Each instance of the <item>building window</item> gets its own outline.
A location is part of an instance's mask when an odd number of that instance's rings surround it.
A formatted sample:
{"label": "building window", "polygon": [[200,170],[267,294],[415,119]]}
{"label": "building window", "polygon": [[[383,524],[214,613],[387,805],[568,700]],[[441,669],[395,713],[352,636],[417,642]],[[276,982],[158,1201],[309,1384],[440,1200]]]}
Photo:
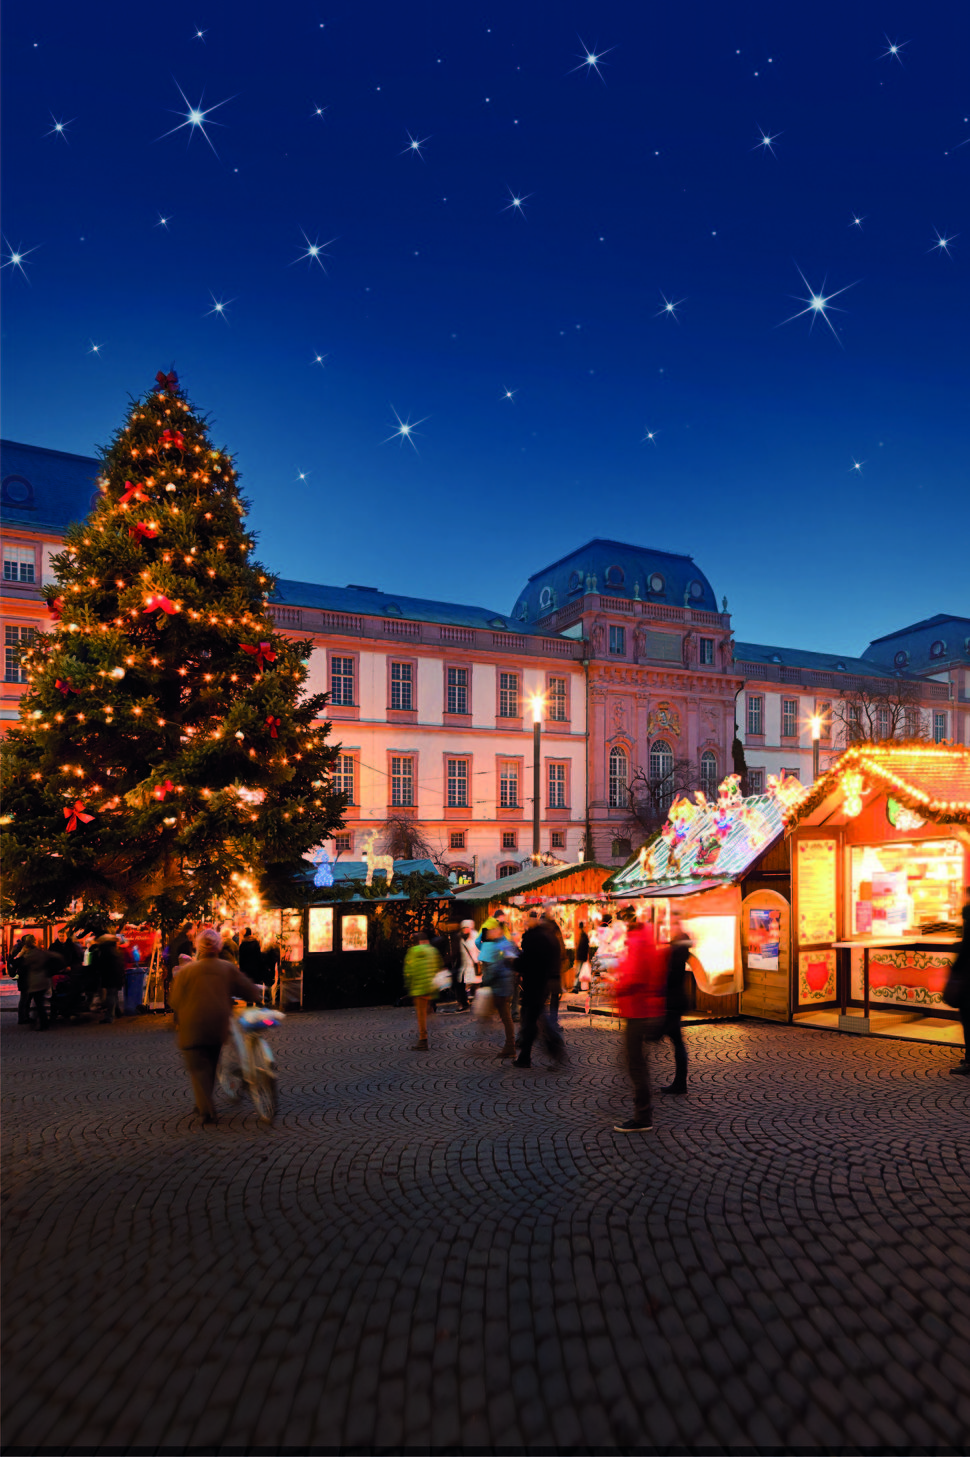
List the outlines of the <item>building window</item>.
{"label": "building window", "polygon": [[792,738],[798,737],[798,699],[784,698],[782,702],[782,736]]}
{"label": "building window", "polygon": [[857,704],[849,704],[846,725],[848,741],[853,742],[862,738],[862,715],[861,706]]}
{"label": "building window", "polygon": [[879,707],[876,711],[876,737],[880,740],[887,739],[890,735],[890,712],[888,707]]}
{"label": "building window", "polygon": [[414,787],[413,758],[409,756],[391,756],[391,806],[411,807],[414,803]]}
{"label": "building window", "polygon": [[567,715],[567,688],[566,679],[561,677],[551,677],[548,681],[547,701],[548,705],[548,718],[553,721],[560,722],[566,721]]}
{"label": "building window", "polygon": [[555,830],[551,832],[551,848],[556,849],[565,849],[565,832],[561,830]]}
{"label": "building window", "polygon": [[749,768],[747,777],[748,779],[748,791],[749,795],[759,795],[764,793],[765,776],[765,772],[763,768]]}
{"label": "building window", "polygon": [[408,662],[391,662],[391,705],[392,710],[410,711],[413,707],[413,665]]}
{"label": "building window", "polygon": [[499,716],[505,718],[519,718],[519,693],[518,689],[519,677],[518,673],[500,672],[500,693]]}
{"label": "building window", "polygon": [[504,850],[517,850],[517,833],[514,831],[502,831],[501,848]]}
{"label": "building window", "polygon": [[625,626],[610,626],[609,631],[609,654],[619,656],[625,656],[626,652],[625,639]]}
{"label": "building window", "polygon": [[649,763],[649,775],[659,809],[666,809],[673,796],[673,780],[674,758],[670,745],[665,740],[659,740],[650,748]]}
{"label": "building window", "polygon": [[35,583],[35,554],[33,548],[5,545],[3,547],[3,580],[7,582],[30,584]]}
{"label": "building window", "polygon": [[615,747],[610,751],[609,762],[609,808],[628,808],[628,759],[625,751],[619,747]]}
{"label": "building window", "polygon": [[468,761],[464,759],[456,759],[448,758],[447,763],[447,807],[468,807]]}
{"label": "building window", "polygon": [[465,844],[466,836],[464,831],[452,831],[450,834],[450,849],[455,850],[465,849]]}
{"label": "building window", "polygon": [[447,712],[451,714],[466,714],[468,710],[468,670],[464,668],[447,668]]}
{"label": "building window", "polygon": [[631,852],[631,841],[626,838],[616,838],[612,840],[611,853],[612,858],[626,858],[630,856]]}
{"label": "building window", "polygon": [[20,662],[20,651],[34,643],[36,631],[33,627],[22,627],[7,625],[4,630],[5,652],[5,671],[4,678],[6,682],[21,683],[28,681],[26,666]]}
{"label": "building window", "polygon": [[514,761],[506,761],[501,764],[500,773],[500,808],[519,808],[518,790],[519,776],[518,763]]}
{"label": "building window", "polygon": [[341,754],[337,756],[334,773],[334,792],[346,794],[349,805],[355,804],[355,762],[351,755]]}
{"label": "building window", "polygon": [[920,711],[916,708],[906,708],[904,712],[904,730],[906,738],[915,738],[919,736],[920,730]]}
{"label": "building window", "polygon": [[764,719],[764,696],[751,694],[747,699],[747,733],[751,735],[762,735]]}
{"label": "building window", "polygon": [[548,765],[548,808],[553,809],[562,809],[566,807],[566,764],[561,762],[553,762]]}
{"label": "building window", "polygon": [[800,781],[800,770],[797,766],[793,768],[783,768],[781,771],[782,776],[786,778],[791,778]]}
{"label": "building window", "polygon": [[497,866],[497,879],[506,878],[518,873],[520,867],[514,863],[504,863]]}
{"label": "building window", "polygon": [[718,771],[716,755],[711,751],[705,751],[701,756],[700,766],[701,772],[701,787],[708,800],[712,800],[717,797],[718,783]]}
{"label": "building window", "polygon": [[699,640],[699,657],[700,665],[704,666],[713,665],[714,661],[714,638],[702,637]]}
{"label": "building window", "polygon": [[944,711],[935,711],[933,717],[933,730],[934,742],[940,743],[947,739],[947,713]]}
{"label": "building window", "polygon": [[333,705],[350,706],[354,705],[354,657],[344,657],[332,656],[331,661],[331,701]]}
{"label": "building window", "polygon": [[350,852],[352,848],[352,837],[351,833],[338,833],[334,835],[334,846],[336,854]]}

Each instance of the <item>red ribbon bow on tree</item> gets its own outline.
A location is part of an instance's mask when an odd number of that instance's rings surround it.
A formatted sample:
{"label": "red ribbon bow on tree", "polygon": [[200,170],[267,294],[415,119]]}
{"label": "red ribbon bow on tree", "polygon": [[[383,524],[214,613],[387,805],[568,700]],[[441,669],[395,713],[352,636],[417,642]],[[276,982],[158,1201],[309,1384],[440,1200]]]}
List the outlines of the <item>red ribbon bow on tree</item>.
{"label": "red ribbon bow on tree", "polygon": [[162,371],[158,371],[155,378],[161,392],[169,391],[174,394],[178,384],[178,376],[173,370],[166,374]]}
{"label": "red ribbon bow on tree", "polygon": [[147,501],[148,499],[139,483],[133,483],[126,481],[126,490],[120,499],[119,505],[126,505],[130,499],[143,502]]}
{"label": "red ribbon bow on tree", "polygon": [[93,819],[93,815],[84,813],[84,803],[78,799],[72,807],[65,806],[62,811],[67,819],[66,831],[71,832],[76,830],[79,821],[89,822]]}
{"label": "red ribbon bow on tree", "polygon": [[143,522],[139,522],[129,532],[130,536],[135,540],[144,539],[152,539],[158,536],[158,529],[149,523]]}
{"label": "red ribbon bow on tree", "polygon": [[166,780],[163,784],[157,785],[153,792],[155,798],[160,801],[163,801],[168,793],[175,791],[175,787],[171,780]]}
{"label": "red ribbon bow on tree", "polygon": [[265,721],[270,730],[270,735],[273,739],[278,737],[277,731],[281,724],[281,719],[270,714]]}
{"label": "red ribbon bow on tree", "polygon": [[184,449],[184,437],[182,432],[178,430],[173,431],[167,428],[162,433],[160,444],[165,448]]}
{"label": "red ribbon bow on tree", "polygon": [[169,615],[175,613],[176,609],[172,602],[164,594],[154,593],[148,596],[145,600],[144,612],[147,613],[160,610]]}
{"label": "red ribbon bow on tree", "polygon": [[65,697],[69,694],[79,692],[72,686],[72,680],[68,677],[62,678],[55,679],[55,688],[59,689]]}
{"label": "red ribbon bow on tree", "polygon": [[52,616],[55,622],[60,621],[64,604],[64,597],[57,597],[52,602],[48,602],[48,610]]}
{"label": "red ribbon bow on tree", "polygon": [[256,646],[240,644],[242,650],[255,657],[258,670],[262,672],[265,663],[271,663],[276,660],[277,654],[272,648],[270,643],[263,641]]}

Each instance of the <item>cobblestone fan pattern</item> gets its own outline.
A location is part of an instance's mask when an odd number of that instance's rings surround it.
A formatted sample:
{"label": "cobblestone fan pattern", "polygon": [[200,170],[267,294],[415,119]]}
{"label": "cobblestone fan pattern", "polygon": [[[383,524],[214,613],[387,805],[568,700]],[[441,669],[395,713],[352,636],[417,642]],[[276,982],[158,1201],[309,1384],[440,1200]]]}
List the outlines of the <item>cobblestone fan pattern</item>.
{"label": "cobblestone fan pattern", "polygon": [[[567,1018],[570,1065],[519,1071],[495,1060],[497,1034],[455,1014],[431,1018],[429,1054],[409,1052],[414,1024],[407,1009],[294,1015],[274,1038],[281,1070],[281,1115],[275,1130],[261,1131],[247,1103],[201,1131],[169,1025],[161,1019],[33,1033],[4,1012],[5,1446],[26,1451],[86,1445],[234,1446],[586,1446],[644,1444],[963,1447],[970,1431],[970,1080],[948,1076],[953,1050],[748,1023],[690,1028],[691,1096],[660,1103],[651,1136],[621,1136],[611,1126],[631,1111],[615,1035]],[[666,1043],[654,1059],[659,1082],[672,1072]]]}

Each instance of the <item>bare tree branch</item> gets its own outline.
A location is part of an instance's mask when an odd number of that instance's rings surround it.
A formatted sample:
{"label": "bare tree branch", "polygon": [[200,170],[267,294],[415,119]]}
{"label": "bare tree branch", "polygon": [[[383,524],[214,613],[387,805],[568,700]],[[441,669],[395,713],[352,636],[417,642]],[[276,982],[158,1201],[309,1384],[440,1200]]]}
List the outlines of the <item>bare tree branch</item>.
{"label": "bare tree branch", "polygon": [[842,748],[856,742],[888,740],[927,741],[930,737],[921,711],[922,683],[910,680],[893,679],[878,687],[864,687],[846,691],[832,705],[832,737]]}

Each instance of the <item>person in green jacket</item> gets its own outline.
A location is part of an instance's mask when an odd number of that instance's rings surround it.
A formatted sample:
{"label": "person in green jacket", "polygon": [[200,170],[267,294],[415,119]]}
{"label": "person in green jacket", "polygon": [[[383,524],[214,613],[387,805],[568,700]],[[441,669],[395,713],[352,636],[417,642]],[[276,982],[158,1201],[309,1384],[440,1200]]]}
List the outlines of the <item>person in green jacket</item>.
{"label": "person in green jacket", "polygon": [[418,1041],[412,1046],[412,1050],[428,1051],[427,1029],[428,1005],[438,994],[435,978],[442,968],[442,961],[438,952],[430,945],[427,931],[421,930],[416,935],[414,944],[409,948],[404,961],[404,976],[406,985],[415,1007],[418,1029]]}

